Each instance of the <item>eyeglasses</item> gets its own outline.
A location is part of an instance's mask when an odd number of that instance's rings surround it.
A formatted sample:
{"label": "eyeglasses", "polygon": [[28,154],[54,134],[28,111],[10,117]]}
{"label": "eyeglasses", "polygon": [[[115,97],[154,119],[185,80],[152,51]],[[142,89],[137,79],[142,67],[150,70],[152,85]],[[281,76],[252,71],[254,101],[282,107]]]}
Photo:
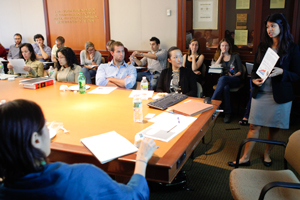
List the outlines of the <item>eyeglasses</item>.
{"label": "eyeglasses", "polygon": [[92,49],[86,50],[89,52],[91,52],[95,50],[94,48]]}
{"label": "eyeglasses", "polygon": [[57,60],[65,59],[65,57],[57,57]]}

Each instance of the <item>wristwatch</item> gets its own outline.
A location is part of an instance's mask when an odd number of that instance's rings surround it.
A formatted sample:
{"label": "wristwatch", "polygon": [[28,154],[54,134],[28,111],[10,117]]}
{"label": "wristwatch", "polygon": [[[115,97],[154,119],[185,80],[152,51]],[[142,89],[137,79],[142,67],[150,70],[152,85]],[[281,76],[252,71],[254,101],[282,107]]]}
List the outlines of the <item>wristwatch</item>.
{"label": "wristwatch", "polygon": [[141,56],[143,56],[143,53],[140,53]]}

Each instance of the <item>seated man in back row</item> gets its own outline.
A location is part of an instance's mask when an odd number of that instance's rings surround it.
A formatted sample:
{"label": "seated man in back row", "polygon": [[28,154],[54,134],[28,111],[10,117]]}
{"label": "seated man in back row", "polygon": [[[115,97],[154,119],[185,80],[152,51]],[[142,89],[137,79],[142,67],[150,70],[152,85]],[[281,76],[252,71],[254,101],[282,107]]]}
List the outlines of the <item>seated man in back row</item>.
{"label": "seated man in back row", "polygon": [[[157,37],[152,37],[150,40],[150,44],[151,52],[145,53],[146,54],[136,51],[134,51],[131,56],[131,57],[138,66],[143,66],[147,63],[148,64],[147,69],[148,67],[148,71],[144,72],[139,72],[137,75],[137,81],[141,81],[143,76],[147,76],[146,77],[149,82],[149,89],[152,90],[156,90],[157,83],[161,72],[162,72],[162,70],[166,68],[167,56],[167,51],[164,49],[160,49],[160,41]],[[140,61],[139,59],[134,56],[139,55],[143,57]]]}
{"label": "seated man in back row", "polygon": [[137,73],[135,68],[132,64],[128,65],[124,60],[125,53],[124,50],[124,46],[121,42],[115,41],[111,46],[110,52],[114,59],[110,62],[105,64],[101,64],[98,68],[96,76],[96,85],[103,86],[116,86],[118,87],[130,89],[131,88],[135,85],[136,81]]}
{"label": "seated man in back row", "polygon": [[37,60],[42,61],[40,62],[45,62],[51,58],[51,48],[48,46],[44,45],[44,38],[41,34],[36,34],[34,37],[34,41],[36,42],[32,44],[32,46],[36,55]]}

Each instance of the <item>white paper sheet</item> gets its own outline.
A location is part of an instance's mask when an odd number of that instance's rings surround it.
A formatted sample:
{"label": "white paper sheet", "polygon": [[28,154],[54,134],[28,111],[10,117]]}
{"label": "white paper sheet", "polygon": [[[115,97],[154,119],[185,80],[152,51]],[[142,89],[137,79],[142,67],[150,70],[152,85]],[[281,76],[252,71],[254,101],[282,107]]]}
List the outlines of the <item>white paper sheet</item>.
{"label": "white paper sheet", "polygon": [[97,88],[87,93],[92,94],[108,94],[112,92],[114,90],[118,88],[116,87],[97,87]]}
{"label": "white paper sheet", "polygon": [[24,61],[24,59],[9,59],[9,62],[13,67],[14,72],[17,73],[28,74],[28,72],[23,69],[24,65],[25,67],[26,65]]}
{"label": "white paper sheet", "polygon": [[119,157],[138,151],[138,149],[130,142],[125,138],[114,131],[110,131],[112,132],[105,133],[98,135],[81,139],[81,141],[85,146],[85,147],[89,149],[99,161],[103,164]]}
{"label": "white paper sheet", "polygon": [[194,117],[189,117],[177,114],[173,114],[165,112],[164,112],[148,121],[153,122],[155,123],[137,134],[142,134],[146,137],[159,140],[166,142],[168,142],[173,138],[180,133],[196,120],[196,118]]}
{"label": "white paper sheet", "polygon": [[136,94],[143,95],[143,93],[147,93],[147,97],[150,98],[152,98],[153,94],[154,91],[150,90],[146,91],[140,90],[132,90],[131,95],[130,93],[129,98],[133,98]]}
{"label": "white paper sheet", "polygon": [[[79,91],[79,85],[71,85],[73,86],[69,86],[68,89],[69,90],[75,91]],[[87,91],[89,88],[91,87],[89,85],[85,85]]]}
{"label": "white paper sheet", "polygon": [[263,80],[263,82],[268,78],[276,63],[279,58],[279,57],[275,51],[270,48],[268,48],[267,52],[266,52],[264,57],[257,71],[256,70],[256,74],[262,78]]}

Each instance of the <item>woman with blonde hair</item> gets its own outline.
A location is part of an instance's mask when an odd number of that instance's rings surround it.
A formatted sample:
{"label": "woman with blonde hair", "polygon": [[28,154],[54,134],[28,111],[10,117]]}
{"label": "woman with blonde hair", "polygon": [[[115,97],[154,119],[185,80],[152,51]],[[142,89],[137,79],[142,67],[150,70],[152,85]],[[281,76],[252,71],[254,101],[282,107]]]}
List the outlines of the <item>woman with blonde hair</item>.
{"label": "woman with blonde hair", "polygon": [[86,83],[88,84],[92,84],[91,79],[91,77],[93,77],[96,75],[97,67],[100,65],[102,56],[100,52],[95,50],[94,44],[92,42],[88,41],[87,41],[85,45],[85,50],[82,50],[80,53],[80,62],[83,68],[82,67],[82,71],[84,75],[86,78]]}

